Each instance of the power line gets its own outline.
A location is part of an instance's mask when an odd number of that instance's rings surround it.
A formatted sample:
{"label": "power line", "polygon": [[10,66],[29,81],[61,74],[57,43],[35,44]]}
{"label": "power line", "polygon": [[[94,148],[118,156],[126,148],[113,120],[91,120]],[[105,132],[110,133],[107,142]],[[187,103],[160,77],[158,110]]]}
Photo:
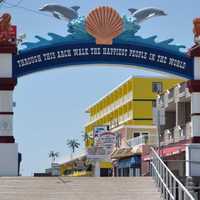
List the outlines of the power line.
{"label": "power line", "polygon": [[4,4],[9,6],[11,6],[6,8],[17,8],[22,9],[26,11],[32,12],[37,14],[46,16],[50,17],[52,17],[46,14],[42,13],[41,13],[36,10],[31,9],[26,7],[20,6],[19,4],[15,4],[15,5],[10,3],[4,2]]}
{"label": "power line", "polygon": [[[3,2],[3,4],[6,8],[10,9],[11,8],[17,8],[22,9],[26,11],[30,12],[43,16],[50,17],[56,19],[56,18],[47,14],[42,13],[42,12],[35,10],[22,6],[20,6],[20,5],[23,0],[20,0],[16,3],[18,4],[12,4],[8,2],[6,2],[3,0],[2,4]],[[61,20],[66,21],[63,19],[58,19]],[[7,6],[4,5],[9,5]]]}
{"label": "power line", "polygon": [[11,6],[6,6],[6,8],[11,8],[19,6],[22,2],[24,0],[20,0],[15,4],[11,4],[6,2],[6,0],[0,0],[0,4],[1,2],[3,6],[4,5],[6,4]]}
{"label": "power line", "polygon": [[[19,0],[16,4],[10,4],[12,9],[12,7],[16,7],[20,5],[21,4],[23,0]],[[6,1],[4,0],[4,4],[6,4]],[[7,4],[9,4],[8,2]]]}

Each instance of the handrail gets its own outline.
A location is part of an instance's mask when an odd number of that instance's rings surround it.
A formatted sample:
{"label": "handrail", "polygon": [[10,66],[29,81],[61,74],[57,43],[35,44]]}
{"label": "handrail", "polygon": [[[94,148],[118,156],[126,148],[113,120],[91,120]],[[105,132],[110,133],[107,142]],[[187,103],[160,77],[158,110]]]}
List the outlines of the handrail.
{"label": "handrail", "polygon": [[155,181],[162,195],[163,199],[170,200],[195,200],[195,199],[187,189],[178,179],[170,170],[157,153],[154,149],[155,148],[151,148],[152,152],[151,170],[151,174]]}
{"label": "handrail", "polygon": [[157,142],[157,137],[154,135],[140,135],[140,136],[132,138],[128,140],[127,141],[128,145],[131,147],[133,147],[139,145],[146,144],[151,145],[155,145]]}
{"label": "handrail", "polygon": [[[163,180],[157,169],[155,168],[156,173],[157,173],[159,178],[166,189],[169,194],[172,200],[173,199],[174,199],[173,195]],[[152,164],[154,167],[156,166],[152,163]]]}

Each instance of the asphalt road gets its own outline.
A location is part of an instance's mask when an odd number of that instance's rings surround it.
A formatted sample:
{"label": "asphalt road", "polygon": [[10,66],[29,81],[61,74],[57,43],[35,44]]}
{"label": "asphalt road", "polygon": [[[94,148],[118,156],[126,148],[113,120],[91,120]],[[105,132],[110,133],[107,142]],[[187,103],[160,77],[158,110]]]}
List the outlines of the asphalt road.
{"label": "asphalt road", "polygon": [[151,177],[116,177],[105,178],[83,177],[79,178],[67,177],[49,177],[45,178],[29,177],[0,177],[0,200],[159,200],[160,196]]}

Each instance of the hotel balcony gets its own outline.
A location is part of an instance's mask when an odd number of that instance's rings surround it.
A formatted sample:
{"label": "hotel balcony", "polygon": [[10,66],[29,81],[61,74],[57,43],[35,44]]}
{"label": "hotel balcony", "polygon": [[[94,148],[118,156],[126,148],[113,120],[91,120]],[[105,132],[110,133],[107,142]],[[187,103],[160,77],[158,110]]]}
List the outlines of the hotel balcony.
{"label": "hotel balcony", "polygon": [[175,98],[175,88],[170,88],[172,89],[168,90],[167,94],[169,95],[167,95],[168,99],[168,103],[174,102]]}
{"label": "hotel balcony", "polygon": [[[132,102],[133,97],[133,93],[132,91],[128,93],[112,103],[112,104],[109,105],[104,108],[103,108],[93,116],[90,117],[89,122],[84,125],[87,126],[91,124],[96,122],[96,121],[101,119],[118,109],[126,104],[130,102]],[[117,121],[122,121],[120,120],[119,120]]]}
{"label": "hotel balcony", "polygon": [[133,148],[138,146],[143,145],[156,146],[158,142],[157,138],[159,138],[155,135],[143,135],[136,137],[132,138],[127,141],[128,145],[128,146]]}
{"label": "hotel balcony", "polygon": [[[165,145],[181,142],[179,141],[190,139],[191,132],[191,128],[190,124],[191,120],[191,96],[188,89],[187,84],[187,82],[184,82],[169,90],[160,96],[161,97],[157,99],[157,108],[160,108],[160,112],[161,112],[160,116],[161,126],[160,125],[162,140],[162,145],[167,146]],[[157,122],[157,117],[155,113],[154,116],[154,122]]]}
{"label": "hotel balcony", "polygon": [[159,103],[161,106],[162,107],[166,108],[171,104],[178,102],[180,102],[184,99],[188,99],[192,96],[191,95],[189,91],[187,86],[187,82],[183,82],[183,83],[178,84],[176,87],[172,88],[160,96]]}
{"label": "hotel balcony", "polygon": [[161,134],[161,146],[165,146],[177,143],[185,142],[191,138],[191,122],[187,122],[186,124],[181,126],[177,126],[173,128],[169,129],[165,129]]}
{"label": "hotel balcony", "polygon": [[178,85],[179,89],[179,93],[182,94],[186,92],[187,84],[188,83],[184,82]]}

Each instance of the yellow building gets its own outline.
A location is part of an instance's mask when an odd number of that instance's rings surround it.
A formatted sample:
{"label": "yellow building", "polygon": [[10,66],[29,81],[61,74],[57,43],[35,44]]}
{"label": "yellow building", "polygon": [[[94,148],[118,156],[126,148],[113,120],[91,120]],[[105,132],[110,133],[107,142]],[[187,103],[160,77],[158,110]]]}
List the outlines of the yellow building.
{"label": "yellow building", "polygon": [[61,164],[60,165],[60,174],[63,176],[91,176],[92,174],[92,166],[87,159],[86,155],[83,155],[76,158],[70,160]]}
{"label": "yellow building", "polygon": [[[85,127],[85,132],[92,138],[94,127],[102,125],[108,125],[111,131],[115,132],[119,130],[123,127],[127,127],[125,137],[125,139],[130,139],[134,137],[138,136],[143,133],[148,134],[152,134],[156,132],[156,128],[153,124],[153,113],[152,111],[155,104],[157,94],[166,90],[170,88],[183,81],[184,80],[178,79],[172,79],[153,77],[131,77],[119,85],[95,103],[87,108],[86,112],[89,114],[89,120]],[[86,143],[86,147],[90,146],[91,143],[87,141]]]}
{"label": "yellow building", "polygon": [[[159,94],[184,81],[180,79],[172,79],[157,77],[130,77],[88,108],[86,111],[89,115],[89,120],[85,127],[85,131],[89,139],[85,143],[86,149],[92,145],[94,128],[100,126],[108,126],[110,131],[116,134],[116,143],[111,156],[113,163],[112,167],[114,176],[138,176],[145,175],[147,171],[148,165],[143,161],[143,157],[151,145],[157,144],[157,128],[153,119],[153,117],[156,111],[156,96]],[[100,169],[102,172],[101,166]]]}

